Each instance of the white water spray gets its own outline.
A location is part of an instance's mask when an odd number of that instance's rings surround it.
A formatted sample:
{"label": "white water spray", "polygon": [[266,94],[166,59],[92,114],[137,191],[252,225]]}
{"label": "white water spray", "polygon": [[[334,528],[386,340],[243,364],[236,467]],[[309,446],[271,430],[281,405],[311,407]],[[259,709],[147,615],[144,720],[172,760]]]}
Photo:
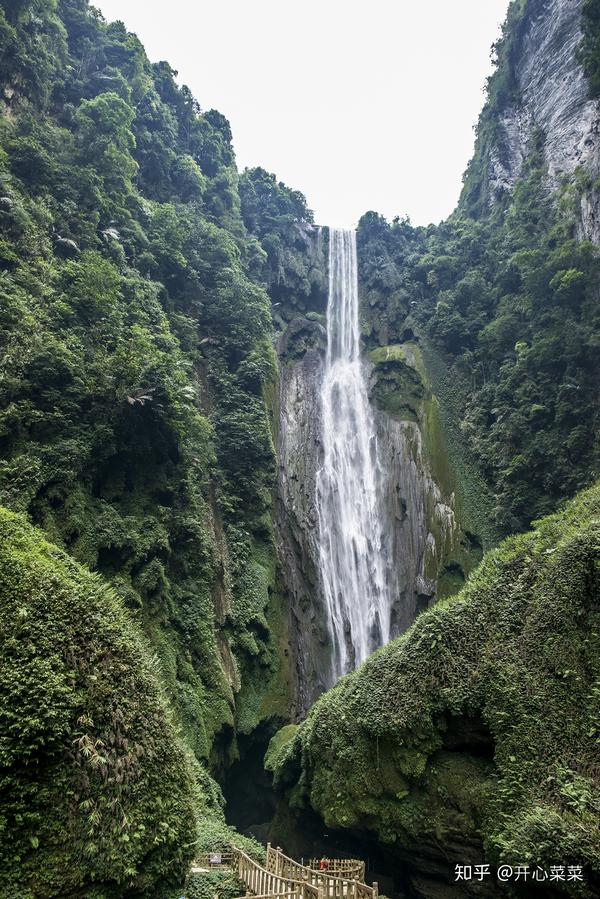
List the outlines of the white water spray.
{"label": "white water spray", "polygon": [[327,355],[321,394],[322,408],[324,462],[317,476],[316,494],[319,530],[320,572],[332,645],[332,682],[361,663],[374,649],[388,642],[390,635],[390,607],[385,562],[381,465],[378,459],[375,426],[361,363],[357,272],[356,233],[349,230],[329,229],[329,292],[327,314]]}

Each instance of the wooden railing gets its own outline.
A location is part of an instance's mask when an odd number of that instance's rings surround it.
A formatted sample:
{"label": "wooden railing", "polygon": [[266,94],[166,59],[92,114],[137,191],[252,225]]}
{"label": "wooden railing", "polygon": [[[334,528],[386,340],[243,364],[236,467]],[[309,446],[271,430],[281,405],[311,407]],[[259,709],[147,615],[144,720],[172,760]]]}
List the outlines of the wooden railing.
{"label": "wooden railing", "polygon": [[[335,868],[323,870],[317,865],[306,866],[285,855],[280,849],[267,844],[266,868],[271,872],[291,879],[297,882],[308,883],[317,888],[319,899],[378,899],[378,886],[375,882],[372,887],[364,883],[364,863],[357,860],[338,859],[338,872]],[[341,873],[344,869],[351,872],[351,877]]]}
{"label": "wooden railing", "polygon": [[[348,859],[328,858],[326,872],[336,877],[342,877],[348,879],[355,879],[364,882],[365,872],[365,862],[357,859]],[[315,859],[308,861],[308,867],[318,871],[321,870],[322,859]]]}
{"label": "wooden railing", "polygon": [[311,859],[308,865],[302,865],[284,854],[280,848],[273,848],[269,842],[267,846],[267,869],[272,870],[280,870],[286,873],[293,872],[292,876],[302,879],[312,872],[336,878],[342,878],[348,880],[358,880],[364,883],[365,865],[363,861],[356,859],[341,859],[337,858],[327,859],[324,867],[322,859]]}
{"label": "wooden railing", "polygon": [[[272,894],[267,894],[264,896],[256,896],[252,895],[251,899],[300,899],[300,893],[296,890],[288,890],[287,892]],[[239,899],[248,899],[249,893],[247,896],[239,897]]]}
{"label": "wooden railing", "polygon": [[240,881],[245,884],[250,893],[258,897],[272,897],[285,895],[289,899],[319,899],[319,892],[317,887],[306,881],[297,881],[290,877],[283,876],[277,873],[264,868],[242,850],[233,849],[233,869]]}
{"label": "wooden railing", "polygon": [[213,870],[230,869],[233,867],[234,853],[231,848],[224,848],[211,852],[204,852],[197,855],[194,861],[194,866],[203,870]]}
{"label": "wooden railing", "polygon": [[[196,859],[191,873],[229,868],[247,888],[247,896],[252,895],[253,899],[378,899],[378,888],[376,883],[370,886],[356,878],[337,876],[332,873],[301,864],[287,856],[279,849],[275,849],[268,843],[267,848],[266,863],[264,867],[242,850],[235,847],[224,847],[219,851],[202,853]],[[350,870],[354,873],[361,863],[355,860],[336,860],[341,863],[337,871]]]}

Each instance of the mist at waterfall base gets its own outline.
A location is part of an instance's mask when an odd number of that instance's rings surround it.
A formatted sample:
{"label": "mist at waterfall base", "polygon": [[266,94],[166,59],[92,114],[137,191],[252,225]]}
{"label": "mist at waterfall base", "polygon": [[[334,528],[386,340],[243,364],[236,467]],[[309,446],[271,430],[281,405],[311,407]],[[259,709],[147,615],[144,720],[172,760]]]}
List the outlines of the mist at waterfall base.
{"label": "mist at waterfall base", "polygon": [[321,393],[323,464],[317,475],[317,502],[321,585],[331,644],[331,685],[341,676],[359,665],[373,650],[389,641],[391,611],[389,575],[385,549],[385,524],[380,513],[385,480],[378,454],[376,432],[360,351],[360,338],[356,234],[353,230],[330,228],[329,233],[329,291],[327,311],[327,353]]}

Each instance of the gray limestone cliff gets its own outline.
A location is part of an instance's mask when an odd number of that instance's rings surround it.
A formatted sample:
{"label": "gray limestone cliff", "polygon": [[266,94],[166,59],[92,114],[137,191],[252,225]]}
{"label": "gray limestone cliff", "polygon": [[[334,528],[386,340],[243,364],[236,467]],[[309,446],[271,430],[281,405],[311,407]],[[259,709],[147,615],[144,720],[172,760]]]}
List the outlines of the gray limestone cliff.
{"label": "gray limestone cliff", "polygon": [[[548,169],[547,182],[548,190],[554,190],[579,170],[588,175],[591,183],[600,175],[600,102],[590,96],[590,88],[580,58],[583,0],[528,0],[510,7],[514,17],[510,30],[511,44],[500,50],[502,65],[491,83],[490,99],[479,123],[479,138],[471,174],[478,183],[475,190],[484,209],[494,205],[505,192],[511,192],[522,172],[524,163],[539,135]],[[600,244],[600,221],[597,191],[591,184],[582,192],[580,236]],[[469,174],[465,186],[469,192]],[[497,86],[509,84],[510,89]]]}
{"label": "gray limestone cliff", "polygon": [[[414,342],[399,346],[379,348],[365,357],[372,402],[376,409],[377,436],[381,458],[387,473],[386,510],[388,548],[396,588],[392,614],[392,631],[394,636],[406,630],[420,611],[461,584],[480,554],[477,540],[463,532],[437,415],[437,401],[431,391],[418,346]],[[318,523],[315,504],[316,477],[322,458],[320,395],[327,335],[323,321],[327,299],[323,292],[321,309],[288,318],[277,344],[280,372],[277,445],[278,473],[276,501],[276,540],[288,600],[294,703],[293,718],[301,718],[328,685],[329,640],[319,579]],[[325,253],[321,244],[322,264],[326,267]]]}
{"label": "gray limestone cliff", "polygon": [[301,360],[285,364],[282,369],[280,387],[280,430],[278,450],[278,478],[276,528],[279,552],[290,602],[290,638],[294,662],[293,669],[295,703],[294,716],[301,716],[320,693],[326,688],[328,667],[327,634],[319,588],[317,519],[315,503],[316,474],[321,460],[320,386],[322,373],[322,354],[315,348],[309,350]]}

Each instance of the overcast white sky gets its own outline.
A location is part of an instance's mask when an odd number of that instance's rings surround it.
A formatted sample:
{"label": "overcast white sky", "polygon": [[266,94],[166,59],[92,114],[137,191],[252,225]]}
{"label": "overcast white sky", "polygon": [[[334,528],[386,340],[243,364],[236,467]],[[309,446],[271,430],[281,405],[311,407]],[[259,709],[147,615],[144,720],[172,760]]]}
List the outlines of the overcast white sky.
{"label": "overcast white sky", "polygon": [[120,19],[141,38],[152,61],[166,59],[179,73],[179,81],[188,84],[203,109],[217,108],[230,119],[239,167],[261,165],[289,185],[304,192],[319,224],[354,225],[362,213],[372,208],[389,217],[408,214],[415,225],[439,221],[453,211],[461,186],[461,177],[473,148],[473,126],[483,103],[483,84],[491,69],[490,50],[506,12],[508,0],[248,0],[94,0],[108,20]]}

